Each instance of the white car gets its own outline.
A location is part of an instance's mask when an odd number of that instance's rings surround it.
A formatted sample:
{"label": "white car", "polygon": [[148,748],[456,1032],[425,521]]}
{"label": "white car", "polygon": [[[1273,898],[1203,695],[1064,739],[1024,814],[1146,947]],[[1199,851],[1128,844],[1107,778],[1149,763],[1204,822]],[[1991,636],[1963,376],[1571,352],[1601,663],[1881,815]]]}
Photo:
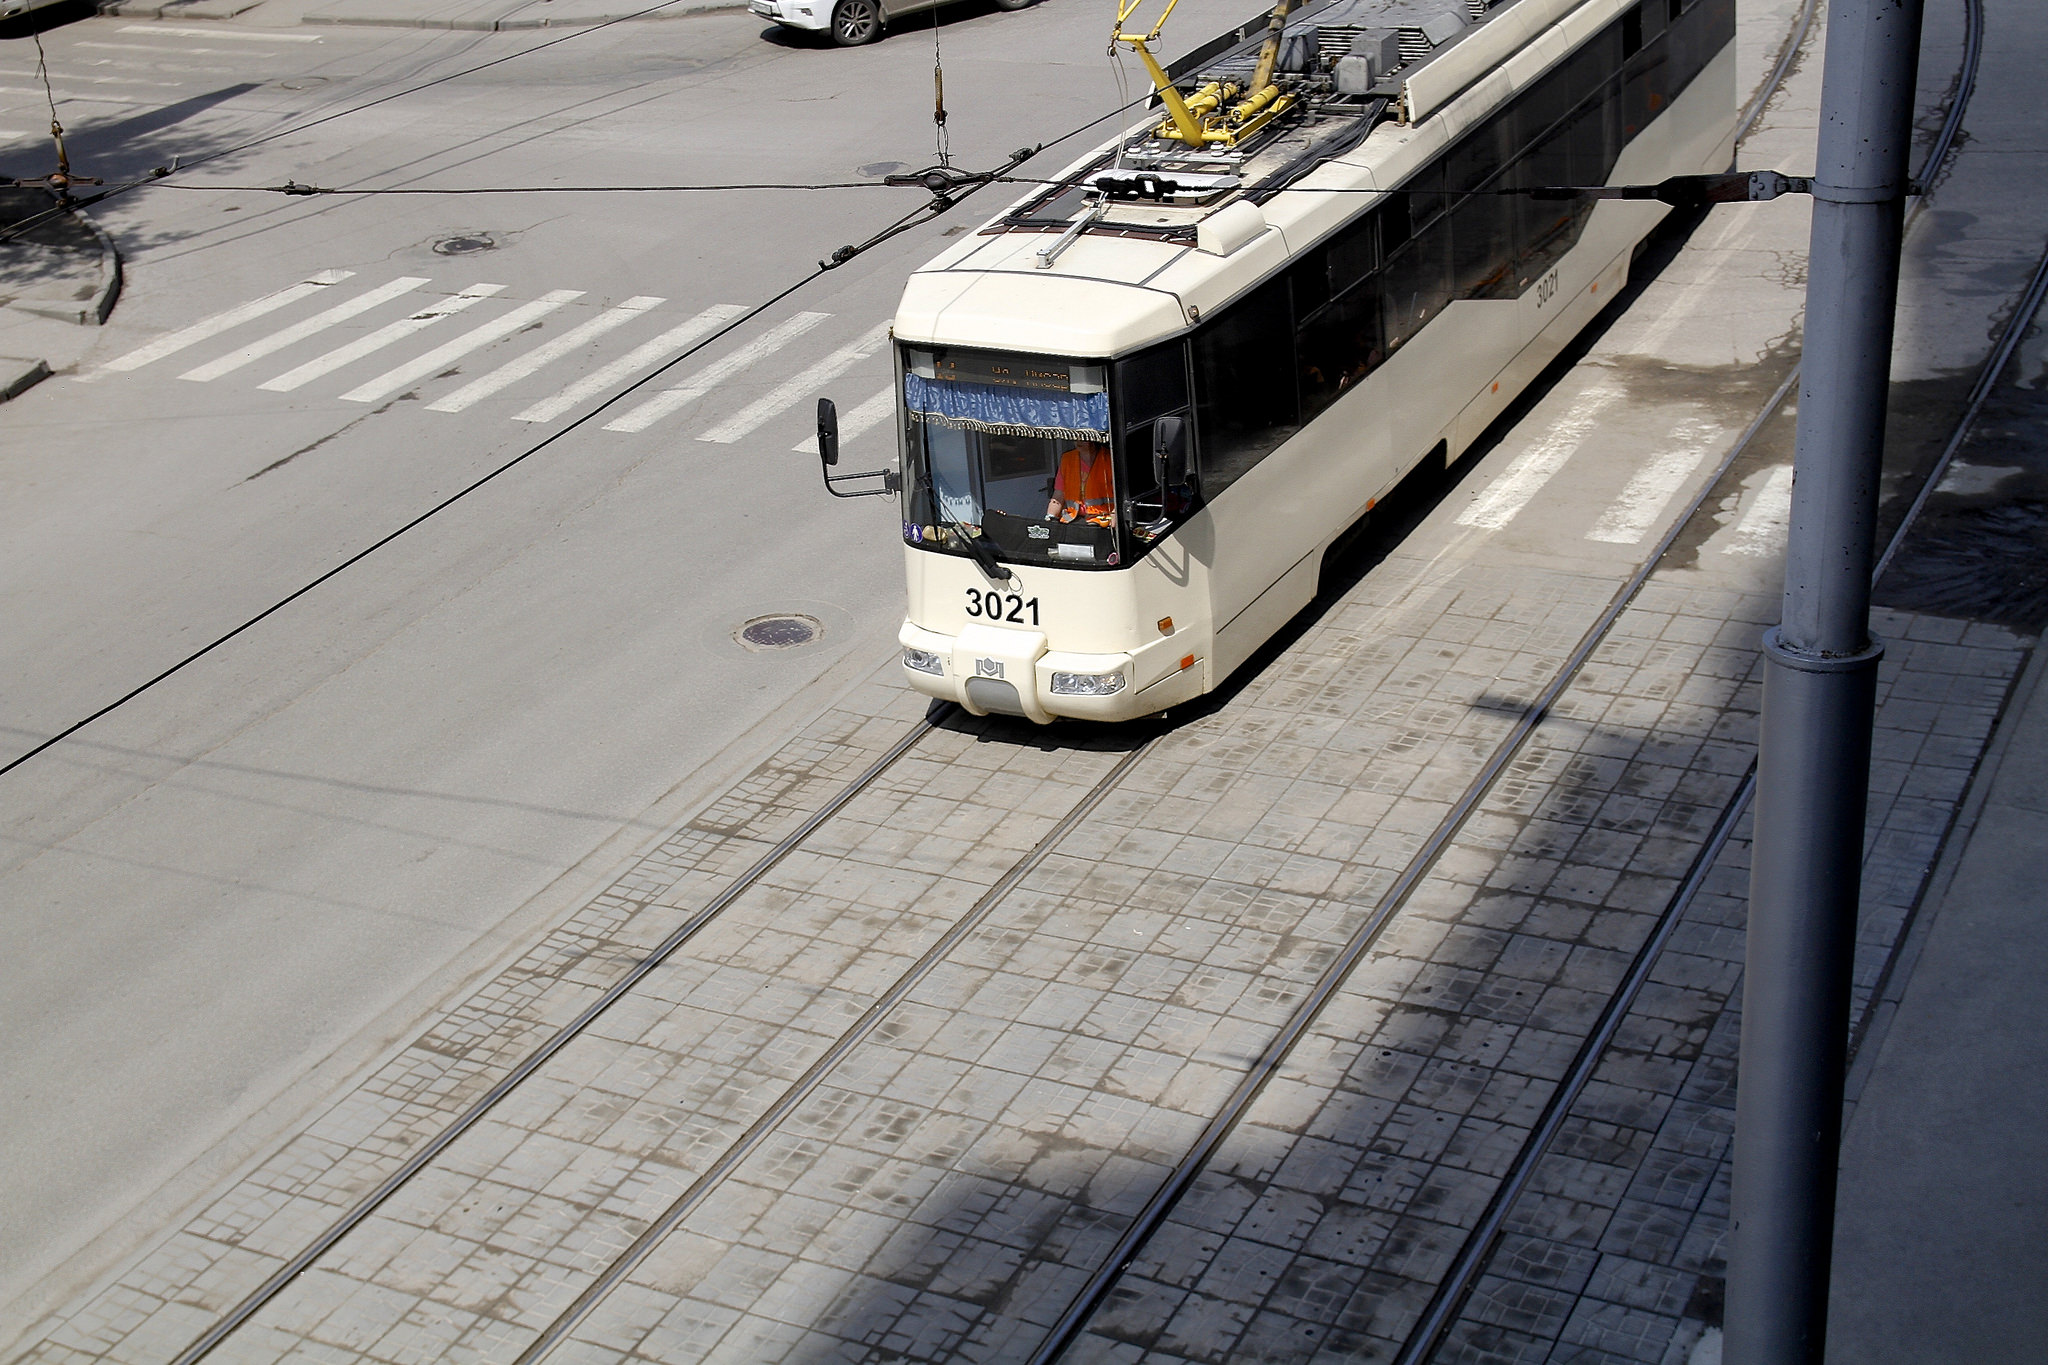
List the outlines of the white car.
{"label": "white car", "polygon": [[[954,0],[749,0],[749,12],[792,28],[810,31],[829,31],[834,42],[843,46],[861,45],[876,40],[885,26],[911,14],[929,11]],[[1014,11],[1027,7],[1033,0],[992,0],[997,10]]]}

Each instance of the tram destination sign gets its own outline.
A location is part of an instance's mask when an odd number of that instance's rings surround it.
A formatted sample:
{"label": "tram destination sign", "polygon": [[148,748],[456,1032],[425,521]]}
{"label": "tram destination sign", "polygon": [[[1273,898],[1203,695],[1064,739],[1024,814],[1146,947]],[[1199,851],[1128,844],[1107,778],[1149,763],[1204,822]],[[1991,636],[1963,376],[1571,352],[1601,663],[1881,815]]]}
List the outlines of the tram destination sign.
{"label": "tram destination sign", "polygon": [[935,377],[940,380],[1004,387],[1026,388],[1066,393],[1072,391],[1071,366],[1062,362],[979,352],[950,351],[936,356],[934,362]]}

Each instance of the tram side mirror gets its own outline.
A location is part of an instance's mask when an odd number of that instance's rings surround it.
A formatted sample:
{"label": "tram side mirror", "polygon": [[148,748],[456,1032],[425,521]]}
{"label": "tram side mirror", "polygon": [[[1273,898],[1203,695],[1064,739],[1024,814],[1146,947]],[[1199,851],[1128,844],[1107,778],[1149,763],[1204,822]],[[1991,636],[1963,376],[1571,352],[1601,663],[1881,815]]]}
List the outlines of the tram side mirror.
{"label": "tram side mirror", "polygon": [[819,398],[817,409],[817,446],[822,465],[828,469],[837,466],[839,454],[839,429],[835,403],[830,398]]}
{"label": "tram side mirror", "polygon": [[1153,427],[1153,464],[1156,484],[1161,491],[1185,485],[1187,481],[1187,425],[1184,418],[1176,415],[1158,418]]}

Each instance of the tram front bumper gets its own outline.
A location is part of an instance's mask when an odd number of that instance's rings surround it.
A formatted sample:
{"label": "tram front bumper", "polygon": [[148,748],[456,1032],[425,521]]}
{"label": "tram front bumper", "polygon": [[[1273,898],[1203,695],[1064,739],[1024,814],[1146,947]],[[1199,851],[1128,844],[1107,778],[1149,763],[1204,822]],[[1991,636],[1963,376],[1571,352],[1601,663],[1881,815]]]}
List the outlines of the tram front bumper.
{"label": "tram front bumper", "polygon": [[957,636],[941,635],[906,622],[899,635],[905,678],[917,691],[957,703],[974,715],[1014,714],[1044,725],[1059,717],[1105,721],[1128,720],[1152,708],[1137,700],[1131,654],[1078,654],[1048,651],[1044,634],[970,624]]}

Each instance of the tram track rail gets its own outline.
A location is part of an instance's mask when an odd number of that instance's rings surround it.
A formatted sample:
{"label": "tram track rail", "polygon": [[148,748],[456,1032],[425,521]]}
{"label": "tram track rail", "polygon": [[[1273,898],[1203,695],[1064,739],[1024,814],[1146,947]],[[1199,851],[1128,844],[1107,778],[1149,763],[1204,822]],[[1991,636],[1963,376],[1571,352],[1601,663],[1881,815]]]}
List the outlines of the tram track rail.
{"label": "tram track rail", "polygon": [[[1780,408],[1799,378],[1795,365],[1649,556],[1609,602],[1412,858],[1321,974],[1177,1166],[1030,1358],[1035,1365],[1061,1358],[1329,1001],[1395,917],[1650,578],[1691,519]],[[172,1365],[197,1365],[535,1073],[879,779],[941,723],[935,714],[921,721],[667,937],[434,1137],[177,1356]],[[1041,840],[959,918],[656,1219],[518,1357],[519,1365],[534,1365],[559,1345],[648,1254],[695,1211],[991,912],[1152,750],[1154,738],[1126,752]],[[1978,19],[1958,89],[1924,176],[1939,170],[1960,126],[1981,45],[1981,0],[1967,0]],[[1740,124],[1744,133],[1753,127],[1791,69],[1814,18],[1817,0],[1807,0],[1795,31]],[[1753,788],[1753,772],[1702,849],[1679,892],[1686,904],[1732,831]],[[1683,911],[1667,913],[1623,983],[1630,1001]],[[1586,1043],[1594,1059],[1628,1009],[1619,990]],[[1570,1107],[1566,1102],[1541,1136],[1545,1146]],[[1938,480],[1960,437],[1930,476],[1927,489]],[[1898,537],[1927,495],[1924,487]],[[2048,281],[2048,257],[2036,282]]]}
{"label": "tram track rail", "polygon": [[[1458,833],[1493,783],[1538,726],[1760,432],[1771,422],[1799,382],[1803,367],[1795,364],[1646,558],[1383,896],[1159,1188],[1029,1359],[1031,1365],[1050,1365],[1062,1359],[1258,1098],[1262,1090]],[[1748,809],[1755,792],[1756,766],[1753,760],[1614,990],[1395,1361],[1395,1365],[1424,1365],[1448,1331],[1486,1264],[1510,1212],[1633,1005],[1661,953]],[[2048,288],[2048,253],[2044,255],[1972,389],[1962,416],[1875,567],[1873,581],[1887,568],[1934,486],[1939,482]],[[1965,48],[1942,122],[1913,184],[1926,187],[1940,174],[1954,148],[1974,89],[1984,41],[1983,0],[1965,0]],[[1795,62],[1815,19],[1816,0],[1809,0],[1770,75],[1739,123],[1738,140],[1752,130]],[[1924,209],[1924,199],[1914,204],[1907,227]]]}
{"label": "tram track rail", "polygon": [[[1508,1217],[1597,1068],[1678,924],[1684,919],[1755,797],[1757,765],[1753,759],[1682,879],[1531,1132],[1511,1162],[1498,1187],[1394,1365],[1422,1365],[1441,1344],[1488,1263]],[[1973,427],[1983,403],[2048,294],[2048,251],[2042,252],[2013,315],[1980,370],[1962,414],[1942,452],[1882,553],[1871,578],[1875,584],[1906,542],[1916,518]],[[1910,914],[1898,929],[1884,963],[1853,1026],[1847,1058],[1852,1063],[1866,1040],[1940,856],[1939,847],[1924,871]],[[1953,814],[1940,842],[1944,846],[1955,824]]]}

